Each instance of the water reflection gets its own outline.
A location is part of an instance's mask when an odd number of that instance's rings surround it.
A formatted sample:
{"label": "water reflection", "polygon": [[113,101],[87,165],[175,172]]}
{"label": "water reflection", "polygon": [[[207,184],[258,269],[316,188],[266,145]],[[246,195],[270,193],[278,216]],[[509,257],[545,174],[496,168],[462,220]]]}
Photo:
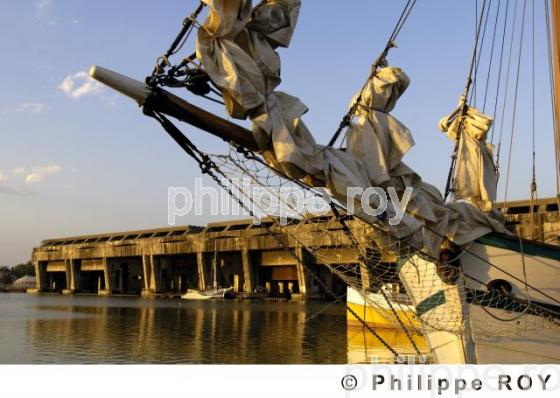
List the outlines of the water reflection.
{"label": "water reflection", "polygon": [[[351,363],[382,363],[395,363],[396,358],[393,353],[386,348],[374,335],[364,328],[353,324],[348,326],[347,331],[347,338],[348,362]],[[398,329],[384,329],[378,328],[375,332],[400,355],[406,356],[410,355],[417,356],[415,348],[406,334]],[[426,340],[423,336],[412,333],[411,337],[422,355],[427,355],[429,349]],[[426,360],[430,361],[429,356]]]}
{"label": "water reflection", "polygon": [[188,302],[177,300],[152,300],[127,298],[2,295],[0,299],[0,363],[264,363],[348,363],[345,309],[343,305],[316,303],[210,301],[204,302]]}

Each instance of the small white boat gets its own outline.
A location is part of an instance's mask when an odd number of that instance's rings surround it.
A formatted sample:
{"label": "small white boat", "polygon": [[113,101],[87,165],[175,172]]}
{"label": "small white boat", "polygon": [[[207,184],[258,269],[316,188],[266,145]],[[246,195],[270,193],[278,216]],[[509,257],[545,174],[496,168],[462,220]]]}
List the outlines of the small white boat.
{"label": "small white boat", "polygon": [[221,299],[225,299],[231,296],[231,292],[232,294],[234,288],[231,287],[227,288],[214,289],[205,291],[201,291],[193,289],[189,289],[186,293],[181,296],[182,299],[193,300],[198,300]]}

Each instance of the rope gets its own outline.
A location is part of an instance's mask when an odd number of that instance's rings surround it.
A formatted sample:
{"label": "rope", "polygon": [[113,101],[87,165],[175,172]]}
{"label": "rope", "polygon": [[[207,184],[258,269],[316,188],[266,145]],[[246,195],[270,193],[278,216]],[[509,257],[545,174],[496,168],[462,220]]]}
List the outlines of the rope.
{"label": "rope", "polygon": [[[509,13],[509,9],[510,1],[506,0],[506,7],[504,19],[501,47],[500,54],[500,60],[498,70],[498,78],[497,82],[496,93],[492,115],[495,117],[497,113],[498,102],[501,84],[502,70],[503,62],[504,48],[507,26],[508,17]],[[491,142],[493,145],[494,139],[494,130],[495,123],[493,123],[491,127]]]}
{"label": "rope", "polygon": [[510,322],[515,321],[519,319],[526,314],[531,306],[531,301],[528,289],[528,281],[526,271],[525,257],[523,249],[523,243],[521,238],[519,236],[519,241],[522,259],[522,266],[525,284],[525,289],[527,300],[527,304],[524,310],[514,317],[509,319],[500,317],[496,315],[491,313],[485,306],[481,305],[482,310],[493,318],[499,321],[506,322]]}
{"label": "rope", "polygon": [[532,177],[530,185],[530,225],[531,231],[534,231],[535,221],[535,203],[537,200],[536,164],[535,130],[535,5],[533,0],[532,5],[532,71],[531,82],[532,96],[531,100],[532,104]]}
{"label": "rope", "polygon": [[[474,24],[475,30],[474,29],[475,35],[476,35],[478,27],[478,6],[479,0],[475,0],[474,2],[475,6],[475,11],[474,18],[475,26]],[[473,90],[476,94],[476,78],[473,83]],[[476,62],[477,64],[478,60],[475,60],[475,70],[477,67]],[[473,98],[469,98],[469,103],[470,101]],[[484,6],[482,9],[484,10]]]}
{"label": "rope", "polygon": [[[227,179],[229,179],[226,175],[222,173],[217,165],[211,160],[209,156],[197,149],[195,145],[184,135],[167,119],[161,114],[153,112],[151,114],[149,108],[145,108],[145,113],[159,121],[162,126],[169,134],[185,151],[188,154],[196,160],[202,172],[210,175],[214,181],[229,193],[232,198],[236,199],[240,204],[244,208],[253,216],[253,211],[247,207],[233,191],[219,179],[218,174]],[[322,280],[312,271],[303,259],[300,259],[298,255],[293,253],[291,249],[282,239],[277,233],[273,231],[270,227],[266,226],[267,231],[293,256],[296,258],[297,263],[302,266],[306,274],[310,275],[315,281],[338,300],[341,296],[335,295],[330,288],[326,286]],[[380,336],[361,318],[351,309],[347,307],[347,310],[351,313],[362,323],[363,327],[367,329],[391,352],[395,355],[398,355],[396,351]],[[398,24],[393,33],[396,37],[402,28],[404,22],[411,12],[411,7],[407,12],[402,14]],[[525,287],[527,294],[530,286],[526,278],[524,256],[523,263],[525,278]],[[393,312],[396,312],[387,296],[383,294],[384,298],[389,304]],[[399,322],[409,337],[408,331],[398,316],[396,318]],[[470,74],[472,71],[473,64],[478,68],[477,62],[475,57],[471,66]],[[470,82],[467,83],[466,92],[468,93],[469,87],[472,82],[469,75]],[[343,224],[345,224],[339,213],[337,219]],[[477,55],[477,43],[475,43],[475,51],[473,57]],[[421,249],[415,248],[417,252],[424,254]],[[387,48],[387,52],[395,44],[391,42],[391,46]],[[479,25],[477,35],[481,34]],[[410,0],[407,4],[416,4]],[[413,343],[414,348],[419,352],[415,344]],[[518,80],[519,78],[519,66],[518,68]],[[486,22],[488,19],[488,15],[486,15]],[[372,72],[375,73],[376,66]],[[413,248],[409,243],[405,243]],[[488,11],[491,9],[489,5]],[[351,230],[348,231],[352,234]],[[526,306],[529,307],[530,303]]]}
{"label": "rope", "polygon": [[[169,135],[180,145],[182,149],[197,162],[203,174],[207,174],[249,213],[251,217],[255,216],[254,212],[234,193],[230,186],[223,183],[216,174],[216,172],[229,181],[227,176],[219,170],[218,166],[204,153],[199,150],[179,129],[162,114],[154,111],[149,108],[149,101],[147,101],[144,107],[144,113],[148,116],[155,118]],[[338,296],[313,272],[309,268],[305,261],[292,251],[290,247],[281,240],[270,227],[265,225],[264,227],[270,235],[278,241],[291,256],[295,258],[298,264],[302,266],[306,274],[310,275],[323,289],[335,298],[341,299],[343,296]],[[346,310],[350,312],[362,325],[365,328],[389,351],[396,357],[400,356],[390,345],[353,310],[347,305]]]}
{"label": "rope", "polygon": [[[511,278],[520,282],[524,282],[514,275],[500,267],[490,262],[486,259],[479,255],[475,252],[467,248],[463,250],[479,260],[503,273]],[[541,290],[529,284],[527,285],[536,292],[560,305],[560,301],[551,296],[547,294]],[[438,261],[436,258],[424,252],[421,249],[415,248],[412,244],[408,244],[413,248],[427,257],[432,259],[432,261]],[[429,231],[439,237],[445,238],[445,236],[435,231],[424,225],[423,228]],[[470,279],[477,280],[473,277],[468,275]],[[478,282],[485,284],[479,281]]]}
{"label": "rope", "polygon": [[[476,106],[477,95],[476,90],[476,86],[479,66],[486,34],[487,26],[491,8],[492,0],[489,0],[484,21],[484,26],[478,52],[477,58],[475,62],[475,69],[473,83],[473,90],[471,93],[469,101],[470,103],[474,98],[473,106],[477,107]],[[476,12],[475,16],[478,16],[478,12]],[[476,17],[475,20],[476,22]]]}
{"label": "rope", "polygon": [[[485,14],[486,0],[484,0],[479,20],[476,31],[473,51],[467,79],[462,100],[461,108],[459,117],[463,117],[467,109],[466,101],[469,96],[469,92],[473,82],[473,73],[476,62],[482,23]],[[454,177],[455,167],[461,140],[462,120],[458,128],[459,133],[458,135],[451,158],[451,163],[446,183],[444,197],[444,201],[446,201],[449,195],[454,190]]]}
{"label": "rope", "polygon": [[485,113],[486,106],[488,95],[488,91],[491,74],[491,69],[493,62],[494,53],[498,21],[500,13],[501,0],[498,0],[498,2],[494,24],[494,28],[492,38],[490,57],[487,74],[487,76],[484,93],[484,99],[483,104],[482,113]]}
{"label": "rope", "polygon": [[524,0],[523,5],[522,21],[520,37],[520,44],[518,56],[517,71],[514,96],[514,103],[512,117],[512,124],[510,138],[510,142],[508,156],[508,161],[506,174],[506,178],[504,198],[504,209],[507,209],[507,200],[509,185],[509,181],[511,166],[511,159],[515,128],[516,116],[518,100],[519,77],[520,75],[522,54],[523,50],[523,43],[525,26],[525,22],[526,8],[527,0]]}
{"label": "rope", "polygon": [[417,0],[408,0],[397,22],[393,31],[390,36],[384,49],[372,65],[370,74],[369,75],[350,109],[342,119],[337,129],[326,146],[329,147],[333,147],[341,133],[346,127],[350,126],[353,118],[361,101],[362,94],[367,86],[368,81],[375,76],[377,70],[385,61],[390,50],[395,47],[395,42],[411,12],[415,5]]}
{"label": "rope", "polygon": [[169,60],[170,57],[180,51],[188,38],[194,26],[195,26],[197,17],[202,11],[205,6],[205,3],[201,2],[197,8],[191,15],[186,17],[183,21],[183,25],[180,31],[165,54],[158,58],[156,62],[156,65],[152,73],[146,80],[149,85],[153,85],[157,84],[156,77],[163,71],[165,67],[170,65]]}
{"label": "rope", "polygon": [[[387,304],[398,323],[400,328],[404,333],[418,355],[422,355],[417,345],[395,309],[393,303],[379,285],[377,286]],[[348,226],[345,220],[334,203],[331,203],[330,207],[336,219],[341,225],[344,233],[351,241],[353,245],[359,249],[363,258],[367,258],[367,254],[364,252],[356,238]],[[261,159],[254,156],[248,152],[242,151],[245,154],[267,167],[282,175],[281,172],[266,164]],[[289,179],[304,189],[310,189],[299,180]],[[365,302],[365,295],[362,291],[358,292],[363,296]],[[250,174],[248,170],[245,170],[246,174]],[[296,237],[293,238],[297,240]]]}
{"label": "rope", "polygon": [[519,0],[515,0],[513,22],[510,41],[507,70],[506,75],[506,83],[502,108],[500,120],[500,128],[497,151],[496,160],[496,171],[497,177],[499,180],[500,161],[500,157],[502,142],[506,107],[508,98],[509,84],[510,73],[511,69],[511,65],[513,50],[513,46],[514,40],[517,21],[518,1]]}
{"label": "rope", "polygon": [[[253,154],[239,147],[238,150],[251,159],[268,168],[304,189],[310,189],[307,185],[296,179],[284,176],[283,176],[282,172],[268,165],[259,157],[254,156]],[[467,248],[462,251],[468,253],[482,262],[510,277],[515,280],[522,282],[522,280],[500,267],[492,263],[467,247]],[[402,239],[394,238],[396,239],[409,247],[414,251],[419,253],[434,262],[439,263],[439,259],[438,259],[426,252],[421,248],[408,241]],[[560,305],[560,301],[556,300],[556,299],[530,284],[527,285],[536,292]],[[438,232],[423,224],[422,228],[444,240],[445,236]],[[464,274],[469,278],[483,285],[486,285],[484,283],[469,275]],[[335,208],[342,207],[335,203]],[[393,237],[388,231],[383,231]],[[321,195],[323,191],[319,191],[318,194]],[[360,219],[358,214],[354,216]],[[245,173],[250,173],[247,169]],[[379,229],[379,225],[374,227]],[[367,220],[363,220],[364,222],[368,222]],[[341,219],[344,216],[340,215]]]}

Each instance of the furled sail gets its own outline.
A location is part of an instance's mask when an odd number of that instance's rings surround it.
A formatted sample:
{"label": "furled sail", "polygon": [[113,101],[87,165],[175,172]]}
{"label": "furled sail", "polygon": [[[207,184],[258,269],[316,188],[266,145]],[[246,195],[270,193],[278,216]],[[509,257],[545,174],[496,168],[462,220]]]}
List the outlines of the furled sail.
{"label": "furled sail", "polygon": [[[251,0],[203,0],[210,8],[209,15],[199,31],[197,42],[197,55],[209,76],[222,92],[227,112],[233,117],[241,119],[249,118],[253,123],[253,133],[265,160],[272,166],[290,177],[301,179],[310,185],[327,187],[335,198],[348,204],[348,187],[394,187],[401,198],[407,186],[413,188],[412,196],[401,223],[389,227],[397,238],[406,238],[433,254],[438,254],[442,236],[446,236],[458,244],[465,244],[493,230],[506,232],[502,222],[489,213],[485,213],[467,203],[446,204],[436,188],[425,182],[401,160],[414,143],[409,129],[389,113],[408,86],[410,80],[400,68],[386,66],[378,70],[367,83],[363,91],[355,97],[351,106],[356,105],[357,118],[348,131],[348,151],[318,145],[302,119],[308,108],[297,98],[275,90],[280,82],[280,58],[275,49],[288,46],[295,28],[301,4],[299,0],[268,0],[253,8]],[[397,209],[389,208],[386,213],[390,219],[395,215]],[[350,198],[359,210],[361,201]],[[377,195],[373,195],[371,201],[379,201]],[[370,217],[372,223],[378,222],[377,218]],[[427,229],[438,233],[426,233]],[[379,203],[371,203],[372,208]]]}
{"label": "furled sail", "polygon": [[492,125],[493,120],[476,109],[461,105],[455,112],[441,120],[439,126],[442,131],[446,133],[449,138],[454,141],[458,140],[457,165],[453,190],[455,198],[459,200],[464,200],[486,212],[491,211],[496,198],[497,176],[493,154],[494,146],[486,142],[487,134]]}

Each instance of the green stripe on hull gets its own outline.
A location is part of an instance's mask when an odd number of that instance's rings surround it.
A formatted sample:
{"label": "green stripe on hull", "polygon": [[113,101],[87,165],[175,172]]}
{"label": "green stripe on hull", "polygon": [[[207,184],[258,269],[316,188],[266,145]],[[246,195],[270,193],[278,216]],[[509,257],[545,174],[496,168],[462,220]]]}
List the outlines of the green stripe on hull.
{"label": "green stripe on hull", "polygon": [[419,317],[438,306],[444,304],[446,300],[445,299],[445,293],[442,289],[436,293],[420,302],[416,307],[416,312]]}
{"label": "green stripe on hull", "polygon": [[518,238],[496,234],[489,234],[475,240],[477,242],[489,246],[506,249],[520,253],[523,251],[524,254],[552,259],[560,261],[560,247],[555,246],[542,243],[525,240],[522,241],[522,246],[523,250],[521,250],[521,246]]}

